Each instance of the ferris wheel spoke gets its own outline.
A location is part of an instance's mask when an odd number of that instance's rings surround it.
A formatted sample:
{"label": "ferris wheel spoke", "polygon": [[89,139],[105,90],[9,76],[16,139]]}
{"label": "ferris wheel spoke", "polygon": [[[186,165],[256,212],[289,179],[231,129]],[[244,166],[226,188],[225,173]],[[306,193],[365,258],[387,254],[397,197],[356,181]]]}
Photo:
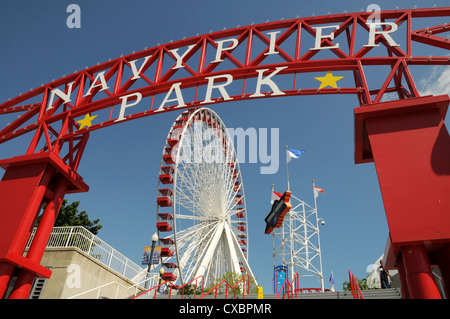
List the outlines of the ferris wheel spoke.
{"label": "ferris wheel spoke", "polygon": [[183,256],[180,261],[180,265],[182,265],[182,267],[186,267],[189,262],[190,266],[188,268],[192,270],[189,275],[192,277],[192,273],[198,268],[203,256],[204,256],[207,248],[208,248],[213,237],[212,235],[217,229],[217,223],[215,227],[211,227],[208,232],[199,237],[200,232],[196,232],[196,239],[190,240],[187,246],[184,250]]}
{"label": "ferris wheel spoke", "polygon": [[200,214],[199,210],[197,206],[197,203],[192,200],[186,195],[182,192],[176,191],[176,194],[184,198],[181,200],[179,200],[179,205],[180,205],[187,210],[191,211],[194,215],[196,215],[200,216]]}
{"label": "ferris wheel spoke", "polygon": [[190,240],[185,248],[186,253],[183,257],[185,258],[191,255],[195,252],[198,255],[202,255],[208,246],[211,240],[213,234],[217,227],[213,227],[209,229],[207,233],[202,234],[199,232],[197,232],[195,238],[192,238],[195,240]]}
{"label": "ferris wheel spoke", "polygon": [[207,225],[198,226],[196,225],[191,227],[181,232],[179,238],[177,238],[178,244],[178,248],[181,249],[179,250],[184,249],[185,244],[191,243],[191,242],[198,246],[198,245],[206,240],[215,227],[214,225],[209,224]]}
{"label": "ferris wheel spoke", "polygon": [[189,197],[188,195],[184,193],[184,191],[188,191],[193,198],[197,198],[202,195],[201,190],[198,189],[198,184],[194,184],[191,177],[190,179],[189,176],[185,175],[183,171],[180,170],[178,173],[179,174],[180,182],[181,185],[177,187],[176,191],[178,191],[183,194],[186,198],[190,198]]}

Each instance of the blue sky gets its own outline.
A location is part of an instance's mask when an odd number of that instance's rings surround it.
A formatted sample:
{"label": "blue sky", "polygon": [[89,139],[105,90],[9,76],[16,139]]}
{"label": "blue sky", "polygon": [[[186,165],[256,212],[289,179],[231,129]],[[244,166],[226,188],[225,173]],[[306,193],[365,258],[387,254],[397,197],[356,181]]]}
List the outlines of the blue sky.
{"label": "blue sky", "polygon": [[[322,251],[323,272],[328,289],[328,276],[333,270],[336,289],[341,289],[343,282],[348,280],[348,268],[358,277],[366,277],[366,267],[374,262],[383,253],[388,235],[388,229],[374,163],[354,165],[354,142],[353,108],[359,106],[355,95],[283,97],[226,103],[211,106],[229,128],[279,128],[280,135],[279,144],[280,166],[278,172],[272,175],[260,175],[261,163],[245,163],[241,166],[246,195],[249,226],[250,264],[260,284],[266,289],[271,290],[273,269],[272,258],[272,237],[264,234],[264,219],[270,209],[270,191],[272,183],[279,192],[286,190],[285,144],[292,148],[306,150],[301,158],[293,160],[289,165],[291,189],[296,196],[313,205],[312,179],[326,193],[318,199],[318,215],[327,221],[320,231]],[[403,8],[449,5],[447,1],[297,1],[290,0],[272,1],[262,0],[230,1],[87,1],[76,0],[72,1],[36,1],[0,2],[0,64],[2,71],[0,102],[80,69],[149,47],[213,31],[282,19],[359,11],[376,2],[383,10]],[[155,200],[159,167],[165,138],[178,113],[171,112],[118,125],[93,132],[78,171],[90,188],[88,193],[66,196],[69,201],[81,200],[80,209],[87,211],[91,219],[100,219],[103,227],[98,236],[135,262],[140,263],[143,251],[156,229],[156,207]],[[413,75],[420,89],[428,92],[449,93],[448,84],[437,81],[445,68],[429,68],[413,69]],[[25,153],[30,139],[20,139],[0,145],[0,159]],[[77,3],[81,9],[81,29],[70,29],[66,27],[67,5]],[[6,124],[0,116],[0,128]],[[419,50],[417,55],[429,55]]]}

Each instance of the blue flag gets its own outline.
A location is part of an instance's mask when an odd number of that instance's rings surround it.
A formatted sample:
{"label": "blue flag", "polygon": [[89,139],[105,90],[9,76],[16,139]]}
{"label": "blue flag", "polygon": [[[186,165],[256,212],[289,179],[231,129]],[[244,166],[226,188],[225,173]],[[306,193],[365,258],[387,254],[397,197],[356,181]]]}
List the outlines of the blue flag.
{"label": "blue flag", "polygon": [[292,158],[298,158],[306,151],[302,150],[288,149],[287,152],[287,163],[289,163],[290,162]]}

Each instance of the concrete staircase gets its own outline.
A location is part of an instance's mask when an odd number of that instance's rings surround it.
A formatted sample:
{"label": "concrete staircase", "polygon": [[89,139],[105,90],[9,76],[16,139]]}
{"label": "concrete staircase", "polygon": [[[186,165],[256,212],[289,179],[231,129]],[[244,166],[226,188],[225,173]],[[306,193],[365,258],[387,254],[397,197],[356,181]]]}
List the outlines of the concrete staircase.
{"label": "concrete staircase", "polygon": [[[391,288],[389,289],[363,290],[362,293],[365,299],[402,299],[400,288]],[[309,299],[353,299],[352,295],[350,291],[339,291],[337,292],[309,293],[298,294],[296,299],[300,299],[304,300]],[[137,298],[139,299],[153,299],[154,294],[152,293],[149,295],[143,295]],[[276,299],[276,294],[264,294],[264,299]],[[259,295],[255,294],[245,295],[245,299],[257,299]],[[168,299],[168,295],[161,295],[157,294],[155,299]],[[181,295],[177,295],[173,294],[170,299],[181,299]],[[208,295],[202,299],[215,299],[214,295]],[[184,299],[193,299],[195,296],[184,296]],[[217,299],[224,299],[224,295],[219,295]],[[228,299],[233,299],[233,296],[229,296]],[[242,296],[238,296],[237,299],[242,299]]]}
{"label": "concrete staircase", "polygon": [[[398,288],[391,288],[389,289],[362,290],[362,294],[365,299],[400,299],[402,298],[401,294],[401,290]],[[298,294],[296,299],[354,299],[350,291],[339,291],[337,292],[311,293]],[[266,294],[264,297],[266,298]]]}
{"label": "concrete staircase", "polygon": [[[365,299],[402,299],[400,288],[392,288],[390,289],[362,290],[362,293]],[[339,291],[337,292],[311,293],[298,294],[296,299],[303,299],[301,300],[310,299],[354,299],[350,291]],[[276,299],[276,294],[264,294],[264,299]],[[257,295],[250,295],[245,298],[248,299],[253,298],[257,299]],[[282,296],[279,297],[282,298]]]}

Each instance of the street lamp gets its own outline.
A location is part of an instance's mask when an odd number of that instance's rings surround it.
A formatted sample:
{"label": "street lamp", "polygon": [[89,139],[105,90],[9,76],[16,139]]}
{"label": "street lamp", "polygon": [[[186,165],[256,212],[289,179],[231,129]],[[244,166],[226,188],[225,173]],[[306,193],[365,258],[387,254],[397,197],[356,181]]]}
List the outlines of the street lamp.
{"label": "street lamp", "polygon": [[162,282],[163,284],[163,276],[165,272],[164,268],[161,267],[159,271],[160,276],[158,286],[159,286],[158,289],[161,294],[164,291],[162,287],[161,286]]}
{"label": "street lamp", "polygon": [[153,256],[156,242],[159,240],[157,233],[154,233],[152,237],[152,244],[151,251],[148,262],[147,277],[147,279],[145,285],[145,289],[147,289],[148,288],[150,271],[151,271],[151,267],[153,260]]}

